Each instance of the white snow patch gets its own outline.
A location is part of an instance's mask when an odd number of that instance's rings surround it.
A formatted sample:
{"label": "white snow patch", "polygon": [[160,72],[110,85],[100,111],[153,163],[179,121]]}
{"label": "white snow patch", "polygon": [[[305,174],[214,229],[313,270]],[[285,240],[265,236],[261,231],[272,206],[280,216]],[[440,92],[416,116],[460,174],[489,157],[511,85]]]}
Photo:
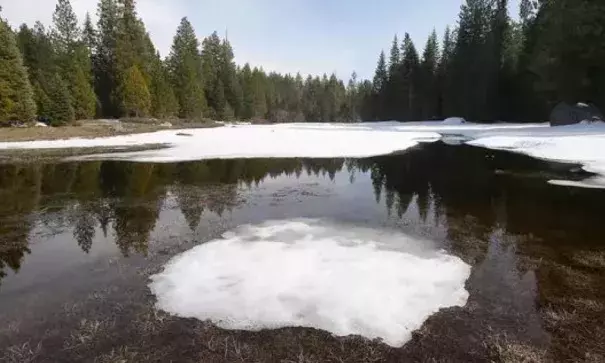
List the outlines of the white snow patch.
{"label": "white snow patch", "polygon": [[605,189],[605,177],[597,176],[596,177],[592,177],[585,179],[581,181],[561,180],[549,180],[548,183],[554,185],[563,186],[584,188],[591,189]]}
{"label": "white snow patch", "polygon": [[[467,143],[467,144],[491,149],[504,150],[525,154],[532,157],[554,161],[582,164],[586,171],[605,176],[605,124],[594,123],[592,124],[579,124],[539,130],[533,130],[529,133],[514,136],[510,135],[481,137]],[[553,180],[550,184],[584,187],[604,184],[605,178],[600,176],[589,178],[581,182]]]}
{"label": "white snow patch", "polygon": [[172,259],[165,267],[164,271],[151,277],[150,289],[157,296],[157,307],[174,315],[212,321],[221,328],[251,330],[272,329],[284,327],[311,327],[326,330],[338,336],[359,335],[370,339],[381,338],[389,345],[397,347],[410,340],[412,331],[418,329],[429,316],[442,308],[465,305],[469,295],[463,286],[470,273],[470,266],[458,258],[436,248],[433,243],[417,239],[399,232],[334,224],[319,220],[304,219],[267,222],[261,225],[246,225],[224,234],[223,238],[200,245]]}
{"label": "white snow patch", "polygon": [[[293,124],[291,125],[231,125],[227,127],[179,130],[168,130],[151,133],[89,139],[76,138],[63,140],[56,140],[0,143],[0,149],[43,149],[135,146],[157,144],[165,144],[167,148],[147,151],[104,154],[96,155],[86,158],[105,159],[119,159],[148,162],[170,162],[220,158],[285,157],[367,157],[387,154],[407,149],[416,145],[420,142],[438,141],[440,134],[430,131],[408,132],[399,132],[396,127],[363,127],[329,124],[324,124],[320,126]],[[191,137],[184,138],[177,134],[187,132]]]}

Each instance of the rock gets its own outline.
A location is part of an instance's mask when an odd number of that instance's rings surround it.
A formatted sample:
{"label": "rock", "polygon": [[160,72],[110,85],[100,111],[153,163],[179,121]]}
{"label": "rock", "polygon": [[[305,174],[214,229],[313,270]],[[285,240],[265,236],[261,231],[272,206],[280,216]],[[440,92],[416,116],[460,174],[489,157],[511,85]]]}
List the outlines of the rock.
{"label": "rock", "polygon": [[171,128],[173,125],[169,122],[165,122],[161,124],[160,123],[160,127],[164,127]]}
{"label": "rock", "polygon": [[459,125],[467,123],[465,122],[467,121],[463,118],[459,117],[451,117],[449,118],[448,118],[443,121],[442,122],[443,125]]}
{"label": "rock", "polygon": [[48,127],[48,125],[42,122],[37,122],[33,125],[36,127]]}
{"label": "rock", "polygon": [[599,121],[603,119],[603,115],[599,109],[595,105],[583,103],[578,103],[573,106],[564,102],[561,102],[555,107],[553,109],[550,116],[550,122],[551,126],[561,126],[581,123],[583,121],[588,121],[588,123]]}

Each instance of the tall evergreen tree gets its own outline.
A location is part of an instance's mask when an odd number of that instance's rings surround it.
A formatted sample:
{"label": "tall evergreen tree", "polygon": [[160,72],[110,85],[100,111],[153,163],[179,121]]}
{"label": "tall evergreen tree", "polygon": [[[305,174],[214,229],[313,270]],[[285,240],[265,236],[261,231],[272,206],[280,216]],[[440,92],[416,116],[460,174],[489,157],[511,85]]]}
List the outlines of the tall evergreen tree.
{"label": "tall evergreen tree", "polygon": [[220,75],[224,88],[227,108],[231,110],[224,115],[232,117],[240,114],[243,100],[242,90],[237,75],[233,49],[227,38],[221,43]]}
{"label": "tall evergreen tree", "polygon": [[48,110],[48,116],[53,126],[61,126],[73,122],[75,118],[74,110],[72,105],[68,87],[57,72],[52,77],[49,82],[48,96],[50,100]]}
{"label": "tall evergreen tree", "polygon": [[36,106],[32,89],[23,60],[16,42],[14,34],[6,22],[0,18],[0,125],[6,124],[10,121],[16,121],[29,122],[36,116]]}
{"label": "tall evergreen tree", "polygon": [[392,43],[390,54],[388,69],[388,78],[383,92],[385,105],[384,113],[382,118],[396,119],[401,116],[400,108],[401,100],[401,95],[403,83],[402,73],[401,56],[399,41],[397,36],[395,36]]}
{"label": "tall evergreen tree", "polygon": [[154,65],[151,76],[150,95],[151,93],[151,112],[154,117],[163,118],[175,117],[178,113],[179,106],[171,84],[169,78],[168,70],[158,53],[155,58]]}
{"label": "tall evergreen tree", "polygon": [[115,97],[118,81],[116,58],[116,51],[117,31],[119,16],[116,0],[100,0],[97,11],[98,18],[97,29],[97,39],[95,55],[93,62],[93,69],[95,90],[100,102],[103,117],[120,117],[119,102]]}
{"label": "tall evergreen tree", "polygon": [[187,18],[183,18],[180,24],[173,42],[170,55],[167,62],[170,73],[170,78],[179,106],[179,117],[193,119],[202,117],[207,108],[206,99],[204,92],[204,81],[202,71],[202,64],[199,51],[199,43],[195,35],[194,29]]}
{"label": "tall evergreen tree", "polygon": [[258,119],[266,119],[267,113],[268,112],[267,108],[266,87],[267,79],[266,75],[263,70],[258,68],[254,68],[252,72],[252,81],[254,92],[254,114],[253,118]]}
{"label": "tall evergreen tree", "polygon": [[69,55],[73,49],[74,43],[80,38],[80,31],[78,27],[78,21],[69,0],[58,0],[53,15],[53,23],[52,36],[55,48],[58,54],[65,55]]}
{"label": "tall evergreen tree", "polygon": [[419,65],[419,57],[414,44],[407,32],[406,32],[402,46],[402,50],[403,58],[401,68],[403,84],[402,90],[402,105],[403,105],[399,119],[402,120],[418,120],[420,117],[420,105],[418,101],[420,92]]}
{"label": "tall evergreen tree", "polygon": [[419,84],[421,91],[421,119],[427,120],[438,116],[438,93],[437,70],[439,59],[439,46],[436,32],[434,29],[427,41],[424,51],[422,61],[420,68],[420,76]]}
{"label": "tall evergreen tree", "polygon": [[373,115],[372,120],[384,120],[386,113],[386,105],[385,98],[386,86],[388,82],[388,73],[385,54],[383,50],[380,54],[378,62],[373,80],[373,99],[372,103],[373,107]]}
{"label": "tall evergreen tree", "polygon": [[142,94],[128,95],[127,90],[136,91],[125,83],[132,81],[132,77],[136,72],[140,73],[144,84],[138,85],[143,89],[149,90],[149,84],[151,81],[151,73],[153,66],[153,58],[155,55],[155,50],[150,48],[150,43],[147,39],[147,34],[142,21],[138,18],[135,0],[117,0],[118,12],[118,20],[116,30],[116,37],[115,50],[117,86],[114,90],[114,99],[118,101],[120,112],[123,115],[131,112],[127,104],[133,99],[138,99]]}
{"label": "tall evergreen tree", "polygon": [[[452,91],[451,95],[456,113],[465,117],[476,120],[488,120],[490,116],[489,82],[493,73],[491,69],[493,61],[493,53],[488,44],[492,21],[491,0],[468,0],[461,8],[459,16],[459,25],[454,56],[452,60],[452,83],[457,85],[457,89]],[[471,78],[473,82],[467,82]]]}
{"label": "tall evergreen tree", "polygon": [[205,94],[211,114],[210,116],[214,118],[222,118],[226,103],[224,84],[221,74],[222,61],[224,50],[217,32],[213,32],[210,36],[206,37],[202,42],[202,48],[201,55],[203,70],[203,78],[205,82]]}
{"label": "tall evergreen tree", "polygon": [[122,84],[123,90],[123,102],[124,114],[127,116],[141,117],[149,115],[151,106],[151,96],[144,77],[136,65],[133,65],[127,72]]}
{"label": "tall evergreen tree", "polygon": [[251,67],[247,62],[242,69],[240,73],[240,81],[243,93],[242,107],[241,116],[244,120],[248,120],[252,119],[255,115],[255,88],[253,76]]}
{"label": "tall evergreen tree", "polygon": [[93,117],[95,113],[96,103],[96,98],[92,86],[91,64],[90,53],[86,45],[82,40],[82,33],[78,26],[77,18],[73,10],[69,0],[58,0],[53,17],[52,39],[57,57],[58,65],[61,78],[66,84],[70,96],[72,108],[77,119],[88,119]]}
{"label": "tall evergreen tree", "polygon": [[438,92],[438,115],[442,118],[453,115],[454,111],[453,98],[453,92],[451,61],[454,55],[455,40],[454,35],[451,31],[449,26],[447,26],[443,36],[441,54],[439,61],[437,72]]}
{"label": "tall evergreen tree", "polygon": [[20,28],[17,34],[17,41],[23,57],[24,63],[28,70],[29,79],[34,91],[34,98],[39,116],[47,116],[50,100],[47,93],[49,88],[49,83],[52,77],[57,71],[55,59],[56,58],[53,46],[50,37],[44,27],[40,22],[36,22],[33,29],[28,28],[24,23]]}
{"label": "tall evergreen tree", "polygon": [[90,15],[91,14],[87,12],[85,16],[82,32],[82,41],[86,46],[90,54],[96,51],[97,43],[97,34],[91,19]]}

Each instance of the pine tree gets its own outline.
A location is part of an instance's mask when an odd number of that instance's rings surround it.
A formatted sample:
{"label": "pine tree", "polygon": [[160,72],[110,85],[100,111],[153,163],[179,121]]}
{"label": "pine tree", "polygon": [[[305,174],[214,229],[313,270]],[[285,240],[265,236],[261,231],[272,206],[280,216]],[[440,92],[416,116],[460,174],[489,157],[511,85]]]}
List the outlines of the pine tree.
{"label": "pine tree", "polygon": [[123,105],[125,116],[143,117],[148,115],[151,107],[151,96],[145,80],[142,74],[136,65],[133,65],[127,72],[122,84],[123,90]]}
{"label": "pine tree", "polygon": [[86,12],[82,33],[82,40],[84,44],[85,44],[87,48],[89,53],[92,54],[96,51],[97,43],[97,34],[91,20],[90,13]]}
{"label": "pine tree", "polygon": [[400,66],[401,58],[400,60],[401,54],[399,48],[399,41],[397,35],[395,35],[393,41],[392,46],[390,52],[389,64],[388,75],[390,79],[397,73]]}
{"label": "pine tree", "polygon": [[104,117],[116,117],[120,116],[119,103],[114,96],[118,85],[116,69],[116,48],[117,28],[119,16],[116,0],[100,0],[98,6],[97,38],[95,56],[93,60],[93,67],[95,91],[99,99],[101,107],[101,112]]}
{"label": "pine tree", "polygon": [[[490,119],[489,81],[492,73],[493,53],[488,43],[488,39],[491,29],[492,12],[490,0],[469,0],[462,6],[459,16],[459,26],[454,54],[452,61],[452,84],[457,85],[457,89],[451,91],[452,103],[455,107],[455,113],[472,120],[483,120]],[[473,79],[472,83],[467,81]]]}
{"label": "pine tree", "polygon": [[414,44],[408,33],[406,33],[404,39],[402,47],[403,51],[402,71],[402,78],[403,82],[402,91],[402,102],[403,106],[399,120],[418,120],[420,117],[420,106],[418,101],[419,95],[419,82],[420,84],[419,75],[419,57]]}
{"label": "pine tree", "polygon": [[221,118],[224,110],[226,101],[223,80],[221,74],[222,61],[224,50],[217,32],[213,32],[210,36],[206,37],[202,42],[202,48],[201,55],[203,71],[203,78],[205,82],[205,93],[211,115],[210,116],[214,118]]}
{"label": "pine tree", "polygon": [[81,120],[90,119],[94,117],[96,110],[96,96],[92,87],[91,82],[90,73],[85,71],[83,67],[75,66],[73,68],[73,74],[69,77],[70,81],[70,94],[76,119]]}
{"label": "pine tree", "polygon": [[223,80],[219,77],[217,77],[214,83],[213,87],[211,91],[212,96],[213,108],[214,112],[213,115],[215,119],[223,120],[225,116],[224,114],[227,106],[227,103],[225,95],[225,88],[223,84]]}
{"label": "pine tree", "polygon": [[378,62],[373,81],[373,89],[374,93],[373,97],[374,99],[372,103],[373,105],[373,115],[372,120],[384,120],[386,113],[386,105],[385,98],[386,86],[388,82],[388,74],[386,60],[384,50],[380,54]]}
{"label": "pine tree", "polygon": [[401,102],[400,99],[403,82],[401,70],[402,70],[401,63],[401,54],[399,46],[399,41],[397,36],[395,36],[391,47],[388,70],[388,80],[385,86],[384,93],[385,102],[384,118],[392,119],[396,119],[401,116],[401,112],[399,111]]}
{"label": "pine tree", "polygon": [[0,17],[0,125],[13,121],[29,122],[36,116],[36,106],[32,89],[23,60],[16,42],[14,34],[8,25]]}
{"label": "pine tree", "polygon": [[44,117],[49,104],[49,98],[47,94],[48,83],[53,74],[57,71],[55,64],[55,53],[50,38],[43,25],[38,21],[32,30],[24,24],[20,27],[17,36],[17,41],[23,57],[24,64],[28,70],[29,79],[34,91],[34,98],[39,115]]}
{"label": "pine tree", "polygon": [[438,93],[437,72],[437,68],[439,60],[439,49],[436,31],[434,30],[428,40],[424,50],[422,62],[420,68],[420,80],[419,85],[421,88],[421,117],[423,120],[427,120],[437,116],[438,114]]}
{"label": "pine tree", "polygon": [[71,102],[71,98],[67,86],[58,73],[55,73],[52,77],[49,83],[48,97],[50,101],[48,111],[48,116],[53,126],[61,126],[73,122],[75,118],[74,111]]}
{"label": "pine tree", "polygon": [[78,21],[69,0],[57,0],[57,4],[55,8],[55,12],[53,14],[53,21],[54,27],[52,31],[52,37],[57,53],[63,55],[69,55],[73,48],[73,44],[80,36],[80,31],[78,27]]}
{"label": "pine tree", "polygon": [[453,35],[448,25],[445,31],[442,43],[442,49],[437,72],[438,92],[438,115],[442,118],[453,115],[454,111],[453,100],[454,98],[452,94],[454,91],[452,90],[453,86],[451,81],[452,77],[451,61],[453,57],[455,43]]}
{"label": "pine tree", "polygon": [[240,113],[241,111],[243,99],[241,85],[238,80],[236,66],[234,60],[234,54],[233,49],[228,40],[224,40],[222,44],[221,69],[221,76],[225,91],[225,95],[228,105],[231,109],[228,114],[232,113],[234,117]]}
{"label": "pine tree", "polygon": [[247,62],[242,69],[240,75],[240,82],[242,86],[243,96],[241,118],[245,120],[251,120],[255,115],[255,87],[252,72],[250,66]]}
{"label": "pine tree", "polygon": [[[142,94],[138,93],[133,95],[127,94],[128,90],[136,90],[125,84],[131,82],[134,73],[136,72],[133,67],[138,71],[142,78],[143,84],[137,85],[142,89],[146,89],[149,93],[149,84],[151,81],[151,74],[153,66],[153,57],[155,57],[155,50],[150,45],[144,25],[137,15],[135,0],[117,0],[118,18],[116,29],[116,41],[115,45],[116,73],[117,86],[114,90],[113,97],[118,103],[121,115],[132,113],[131,105],[132,99],[140,99]],[[141,114],[146,115],[149,113],[149,106],[146,110],[141,110]]]}
{"label": "pine tree", "polygon": [[267,115],[267,103],[266,92],[267,84],[266,75],[263,70],[258,68],[254,68],[252,75],[252,79],[254,91],[253,90],[254,98],[254,112],[253,119],[265,119]]}
{"label": "pine tree", "polygon": [[360,120],[360,107],[358,83],[357,77],[357,73],[353,72],[348,82],[346,90],[346,101],[344,105],[344,110],[343,110],[345,122],[356,122]]}
{"label": "pine tree", "polygon": [[171,84],[170,84],[168,71],[160,58],[159,54],[157,53],[151,77],[151,85],[150,90],[152,107],[151,112],[154,117],[163,118],[175,117],[178,112],[178,103]]}
{"label": "pine tree", "polygon": [[201,118],[206,110],[207,106],[204,91],[204,80],[202,74],[202,66],[199,51],[199,43],[197,39],[193,28],[187,18],[183,18],[180,24],[174,39],[170,55],[167,61],[172,85],[179,104],[179,117],[191,119]]}
{"label": "pine tree", "polygon": [[63,80],[66,84],[71,100],[72,107],[76,118],[81,119],[87,119],[91,118],[95,115],[96,101],[96,96],[93,91],[92,82],[90,53],[85,43],[81,40],[82,34],[77,24],[77,18],[73,10],[69,0],[58,0],[57,6],[53,15],[53,24],[52,37],[54,46],[58,61],[59,71]]}

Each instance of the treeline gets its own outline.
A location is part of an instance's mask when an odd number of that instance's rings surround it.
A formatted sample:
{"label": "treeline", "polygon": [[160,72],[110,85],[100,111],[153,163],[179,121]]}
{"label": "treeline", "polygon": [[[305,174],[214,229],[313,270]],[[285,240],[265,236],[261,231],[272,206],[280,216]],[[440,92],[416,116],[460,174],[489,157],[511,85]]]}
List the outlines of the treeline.
{"label": "treeline", "polygon": [[507,12],[508,0],[468,0],[461,8],[456,27],[447,29],[441,40],[433,31],[420,55],[408,33],[401,39],[395,37],[389,54],[381,53],[373,80],[358,81],[354,73],[346,85],[333,74],[317,77],[271,73],[247,64],[239,66],[234,63],[234,50],[227,39],[221,39],[215,32],[199,42],[190,22],[184,17],[177,30],[169,56],[161,58],[136,10],[135,0],[100,0],[97,11],[98,21],[94,25],[88,15],[80,24],[68,0],[58,0],[52,24],[49,28],[38,22],[33,28],[23,25],[15,32],[0,18],[0,124],[32,120],[37,116],[50,119],[54,124],[64,124],[78,119],[136,117],[231,120],[235,119],[277,122],[329,121],[422,120],[458,116],[481,121],[498,120],[533,121],[546,119],[553,106],[559,102],[588,102],[605,108],[605,9],[605,2],[586,0],[522,0],[519,21],[512,20]]}
{"label": "treeline", "polygon": [[227,39],[221,39],[216,32],[199,42],[191,23],[184,17],[176,32],[170,53],[166,58],[161,58],[137,12],[135,0],[100,0],[97,11],[98,21],[95,26],[88,14],[82,22],[77,19],[69,0],[58,0],[50,28],[38,22],[31,28],[24,24],[15,32],[0,18],[0,51],[3,56],[0,60],[0,123],[33,120],[36,116],[50,119],[53,124],[63,124],[82,119],[132,117],[179,118],[195,120],[208,119],[228,120],[232,119],[282,121],[350,121],[359,119],[357,83],[354,79],[346,85],[334,75],[319,77],[307,77],[267,73],[262,69],[246,64],[240,67],[235,64],[233,48]]}
{"label": "treeline", "polygon": [[389,56],[381,52],[372,85],[372,96],[364,101],[364,109],[370,112],[362,115],[365,120],[422,120],[452,116],[461,116],[471,120],[500,120],[533,121],[546,119],[553,106],[562,101],[571,103],[586,102],[605,108],[605,1],[583,0],[521,0],[519,21],[512,20],[507,12],[508,0],[467,0],[460,10],[457,26],[446,30],[439,47],[436,33],[430,34],[421,57],[407,33],[401,43],[395,38]]}

